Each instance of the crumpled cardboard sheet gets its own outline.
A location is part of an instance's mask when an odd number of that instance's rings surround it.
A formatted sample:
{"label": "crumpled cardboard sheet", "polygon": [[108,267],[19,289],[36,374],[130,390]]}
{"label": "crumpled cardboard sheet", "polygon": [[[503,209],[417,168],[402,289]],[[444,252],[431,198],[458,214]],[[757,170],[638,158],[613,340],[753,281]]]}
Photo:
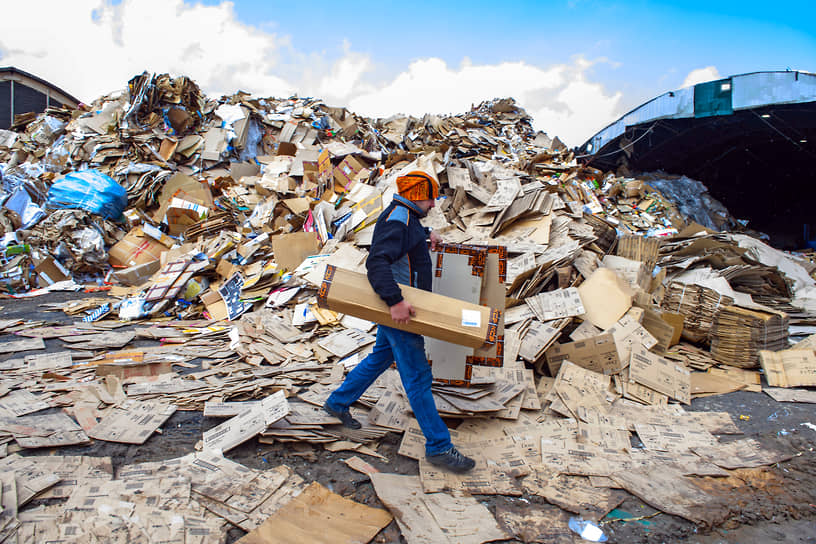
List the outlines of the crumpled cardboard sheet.
{"label": "crumpled cardboard sheet", "polygon": [[13,340],[0,343],[0,353],[15,353],[25,351],[38,350],[45,349],[45,344],[41,338],[22,338],[24,339]]}
{"label": "crumpled cardboard sheet", "polygon": [[94,350],[99,349],[122,348],[132,341],[135,337],[135,331],[125,331],[121,332],[108,332],[90,335],[62,338],[63,341],[68,343],[66,347],[77,350]]}
{"label": "crumpled cardboard sheet", "polygon": [[445,493],[425,493],[418,477],[393,474],[376,473],[369,476],[381,501],[394,512],[403,535],[409,544],[435,544],[439,543],[474,544],[509,538],[507,534],[501,529],[485,507],[474,498],[469,496],[456,496]]}
{"label": "crumpled cardboard sheet", "polygon": [[549,502],[569,511],[579,515],[583,518],[598,522],[626,499],[627,495],[615,489],[601,488],[594,486],[587,477],[566,475],[560,475],[542,467],[522,480],[522,485],[526,492],[545,498]]}
{"label": "crumpled cardboard sheet", "polygon": [[522,496],[522,490],[517,479],[530,473],[530,469],[524,457],[524,452],[519,444],[508,438],[484,440],[464,441],[457,445],[461,452],[475,460],[476,466],[466,474],[456,474],[432,465],[423,457],[419,459],[420,478],[425,492],[432,493],[441,491],[462,492],[473,494],[497,494],[515,496]]}
{"label": "crumpled cardboard sheet", "polygon": [[527,508],[514,509],[510,507],[500,506],[496,508],[496,518],[498,522],[519,539],[526,543],[557,544],[579,544],[586,541],[569,529],[569,518],[574,515],[553,505],[543,504],[533,511]]}
{"label": "crumpled cardboard sheet", "polygon": [[756,440],[747,438],[726,443],[718,443],[707,445],[694,445],[691,450],[704,459],[725,469],[752,468],[770,465],[791,459],[794,453],[780,449],[774,449],[763,445]]}
{"label": "crumpled cardboard sheet", "polygon": [[20,416],[33,413],[50,408],[49,404],[26,390],[16,390],[0,397],[0,415],[5,415]]}
{"label": "crumpled cardboard sheet", "polygon": [[685,518],[694,523],[710,526],[721,522],[729,516],[732,506],[723,495],[712,494],[695,484],[695,478],[684,476],[681,471],[665,466],[659,470],[633,469],[612,474],[612,478],[622,487],[645,502],[662,511]]}

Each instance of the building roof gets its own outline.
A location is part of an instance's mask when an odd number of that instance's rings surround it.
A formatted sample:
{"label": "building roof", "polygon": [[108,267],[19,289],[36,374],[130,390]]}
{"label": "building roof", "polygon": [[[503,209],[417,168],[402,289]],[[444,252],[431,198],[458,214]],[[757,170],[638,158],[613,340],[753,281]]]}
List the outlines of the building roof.
{"label": "building roof", "polygon": [[59,87],[37,76],[12,66],[8,67],[0,67],[0,81],[7,81],[9,80],[18,81],[38,90],[67,105],[75,107],[81,102],[77,99]]}
{"label": "building roof", "polygon": [[[696,118],[720,115],[730,115],[736,112],[778,104],[797,104],[811,102],[816,102],[816,74],[802,71],[763,71],[736,75],[664,93],[648,101],[627,113],[597,133],[581,146],[581,153],[591,157],[598,154],[608,145],[626,132],[627,127],[645,124],[662,119]],[[707,103],[700,95],[718,91],[717,84],[726,91],[730,99],[730,106],[711,110],[711,100]]]}

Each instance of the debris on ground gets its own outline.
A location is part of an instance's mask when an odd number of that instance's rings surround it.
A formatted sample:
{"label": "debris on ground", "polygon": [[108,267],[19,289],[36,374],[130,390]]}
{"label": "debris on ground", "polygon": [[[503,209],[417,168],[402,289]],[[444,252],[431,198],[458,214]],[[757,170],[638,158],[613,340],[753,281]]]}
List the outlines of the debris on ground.
{"label": "debris on ground", "polygon": [[[0,131],[1,235],[0,287],[8,310],[20,299],[62,291],[83,293],[61,304],[40,296],[42,308],[69,316],[71,323],[0,319],[0,463],[3,467],[0,541],[112,541],[223,542],[232,527],[247,533],[241,541],[369,541],[394,519],[406,542],[480,542],[514,537],[526,542],[585,535],[601,542],[603,520],[629,497],[701,526],[714,527],[735,516],[741,493],[751,489],[750,472],[787,461],[798,453],[745,437],[727,412],[686,410],[692,399],[736,391],[762,392],[788,402],[811,402],[816,355],[816,269],[811,256],[780,252],[752,236],[722,206],[706,197],[706,214],[694,204],[699,181],[621,177],[582,166],[559,140],[533,130],[530,117],[511,98],[486,101],[459,115],[368,119],[313,98],[206,97],[191,79],[144,73],[128,81],[127,88],[75,110],[49,109],[14,131]],[[446,241],[436,255],[435,296],[457,298],[450,308],[483,324],[479,330],[457,330],[455,320],[429,324],[442,332],[427,344],[435,373],[434,397],[441,414],[459,425],[451,431],[458,448],[478,463],[469,475],[446,474],[425,461],[422,436],[394,368],[383,374],[351,410],[363,428],[351,431],[320,408],[329,394],[374,345],[376,317],[359,284],[377,215],[393,199],[397,174],[412,167],[430,168],[440,181],[442,199],[423,221]],[[374,509],[333,492],[283,464],[258,471],[228,459],[228,451],[251,439],[300,451],[305,444],[349,454],[345,461],[370,479],[379,501]],[[176,411],[193,411],[224,421],[202,434],[196,451],[159,461],[118,464],[107,458],[58,454],[56,448],[101,441],[136,445],[152,440]],[[413,475],[382,473],[356,455],[386,461],[377,444],[393,433],[400,434],[399,455],[419,461]],[[554,506],[521,514],[502,507],[491,513],[472,495],[541,499]]]}

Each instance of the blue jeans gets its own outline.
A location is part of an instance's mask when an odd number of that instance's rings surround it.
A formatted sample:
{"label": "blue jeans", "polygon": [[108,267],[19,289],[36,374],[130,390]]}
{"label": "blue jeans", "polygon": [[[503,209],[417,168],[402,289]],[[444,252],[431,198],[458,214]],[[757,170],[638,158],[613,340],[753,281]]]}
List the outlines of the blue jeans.
{"label": "blue jeans", "polygon": [[372,352],[347,375],[342,385],[329,396],[327,403],[333,410],[344,411],[363,394],[368,387],[395,361],[412,410],[426,439],[426,455],[433,455],[443,452],[452,446],[449,430],[439,415],[431,392],[432,372],[424,351],[424,340],[422,336],[382,325],[379,325],[375,344]]}

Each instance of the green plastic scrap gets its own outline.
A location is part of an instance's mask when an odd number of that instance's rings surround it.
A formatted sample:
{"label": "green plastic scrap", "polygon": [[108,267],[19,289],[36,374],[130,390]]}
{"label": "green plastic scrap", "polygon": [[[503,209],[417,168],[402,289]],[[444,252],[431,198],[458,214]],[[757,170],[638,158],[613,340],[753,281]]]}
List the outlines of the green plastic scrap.
{"label": "green plastic scrap", "polygon": [[30,253],[31,250],[29,244],[19,244],[13,245],[8,246],[5,250],[5,256],[7,257],[24,254]]}
{"label": "green plastic scrap", "polygon": [[616,521],[626,522],[629,521],[635,521],[645,526],[651,525],[653,523],[644,518],[653,517],[661,512],[646,516],[636,516],[629,512],[616,508],[608,513],[604,518],[602,522],[604,524]]}

